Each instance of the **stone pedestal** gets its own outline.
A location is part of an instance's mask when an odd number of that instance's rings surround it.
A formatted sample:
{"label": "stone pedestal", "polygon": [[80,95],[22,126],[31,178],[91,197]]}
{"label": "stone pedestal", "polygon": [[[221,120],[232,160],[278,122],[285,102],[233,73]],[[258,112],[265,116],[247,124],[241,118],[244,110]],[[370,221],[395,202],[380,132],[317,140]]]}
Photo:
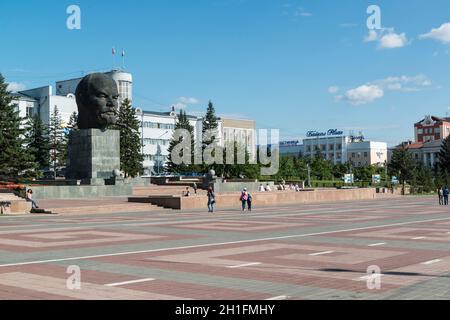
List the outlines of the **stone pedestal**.
{"label": "stone pedestal", "polygon": [[82,184],[94,185],[98,186],[105,185],[105,181],[114,178],[114,170],[120,169],[120,131],[114,130],[108,130],[104,131],[97,129],[82,130],[72,131],[69,138],[68,155],[67,179],[81,180]]}

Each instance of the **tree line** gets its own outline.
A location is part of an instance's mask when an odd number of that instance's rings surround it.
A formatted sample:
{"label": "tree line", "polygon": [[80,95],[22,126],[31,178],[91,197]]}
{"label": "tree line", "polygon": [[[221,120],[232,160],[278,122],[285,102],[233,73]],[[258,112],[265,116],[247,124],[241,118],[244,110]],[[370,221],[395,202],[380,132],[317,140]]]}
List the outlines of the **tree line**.
{"label": "tree line", "polygon": [[[191,161],[180,163],[174,160],[174,156],[186,159],[184,152],[188,152],[186,149],[178,148],[183,142],[186,137],[181,137],[175,134],[172,138],[168,150],[168,160],[165,166],[165,170],[170,174],[185,175],[194,173],[203,174],[207,174],[213,169],[217,175],[226,178],[242,178],[255,179],[259,177],[259,165],[251,161],[249,149],[242,142],[235,141],[228,146],[220,146],[219,137],[219,124],[214,105],[210,100],[205,116],[202,121],[202,141],[197,144],[194,134],[194,128],[190,123],[187,115],[184,110],[180,110],[175,123],[175,133],[178,130],[184,130],[189,133],[190,139],[190,154],[187,158]],[[220,159],[215,163],[208,163],[207,157],[213,159]],[[229,163],[228,159],[234,159],[234,163]],[[222,154],[215,154],[220,151]],[[239,156],[241,161],[238,162]]]}

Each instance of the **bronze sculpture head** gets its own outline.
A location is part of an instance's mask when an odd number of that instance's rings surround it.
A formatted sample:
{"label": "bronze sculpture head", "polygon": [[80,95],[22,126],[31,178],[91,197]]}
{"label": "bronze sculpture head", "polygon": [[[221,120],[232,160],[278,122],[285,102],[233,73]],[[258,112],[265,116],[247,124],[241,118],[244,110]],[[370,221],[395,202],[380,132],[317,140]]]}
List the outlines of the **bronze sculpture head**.
{"label": "bronze sculpture head", "polygon": [[108,75],[101,73],[94,73],[83,78],[76,89],[76,100],[78,107],[78,129],[98,129],[105,130],[108,126],[116,124],[117,120],[118,106],[118,101],[119,95],[116,82]]}

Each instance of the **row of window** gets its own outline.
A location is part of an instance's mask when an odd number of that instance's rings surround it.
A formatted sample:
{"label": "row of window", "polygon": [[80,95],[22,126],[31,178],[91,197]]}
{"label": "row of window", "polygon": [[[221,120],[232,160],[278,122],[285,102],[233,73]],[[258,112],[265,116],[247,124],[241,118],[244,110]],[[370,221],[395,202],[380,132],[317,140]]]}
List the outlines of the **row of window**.
{"label": "row of window", "polygon": [[[318,145],[312,146],[314,147],[308,145],[307,147],[306,145],[306,152],[311,152],[311,150],[316,151],[323,151],[323,152],[327,151],[327,145],[323,145],[317,146]],[[334,144],[330,144],[329,146],[328,144],[328,151],[333,151],[335,150],[335,146]],[[336,150],[341,150],[342,148],[342,144],[337,144],[336,146]]]}
{"label": "row of window", "polygon": [[[362,153],[353,153],[351,154],[352,158],[355,158],[357,156],[358,158],[361,157]],[[367,158],[368,156],[368,152],[364,152],[364,158]]]}
{"label": "row of window", "polygon": [[144,128],[162,129],[167,130],[175,130],[175,125],[173,124],[168,124],[151,122],[145,121],[147,122],[141,122],[141,126]]}
{"label": "row of window", "polygon": [[440,134],[441,131],[440,128],[426,128],[424,129],[418,129],[418,134],[431,134],[435,133],[436,134]]}
{"label": "row of window", "polygon": [[156,139],[147,138],[143,139],[144,146],[151,145],[157,145],[166,146],[170,145],[170,140]]}

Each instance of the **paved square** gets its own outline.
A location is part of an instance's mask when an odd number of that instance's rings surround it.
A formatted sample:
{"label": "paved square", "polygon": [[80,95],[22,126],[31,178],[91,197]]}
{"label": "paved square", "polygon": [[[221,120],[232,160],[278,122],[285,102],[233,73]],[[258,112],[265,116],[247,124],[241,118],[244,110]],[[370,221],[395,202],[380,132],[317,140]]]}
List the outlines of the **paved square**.
{"label": "paved square", "polygon": [[[0,299],[228,299],[235,300],[284,298],[289,299],[450,299],[450,207],[437,206],[435,198],[419,197],[407,197],[385,200],[315,204],[269,208],[257,208],[251,213],[242,214],[238,209],[220,211],[213,215],[198,211],[180,213],[150,209],[146,211],[141,207],[130,213],[95,213],[92,206],[83,215],[0,217]],[[68,266],[78,266],[81,270],[81,290],[68,290]],[[368,290],[368,269],[372,265],[381,269],[381,289]]]}

